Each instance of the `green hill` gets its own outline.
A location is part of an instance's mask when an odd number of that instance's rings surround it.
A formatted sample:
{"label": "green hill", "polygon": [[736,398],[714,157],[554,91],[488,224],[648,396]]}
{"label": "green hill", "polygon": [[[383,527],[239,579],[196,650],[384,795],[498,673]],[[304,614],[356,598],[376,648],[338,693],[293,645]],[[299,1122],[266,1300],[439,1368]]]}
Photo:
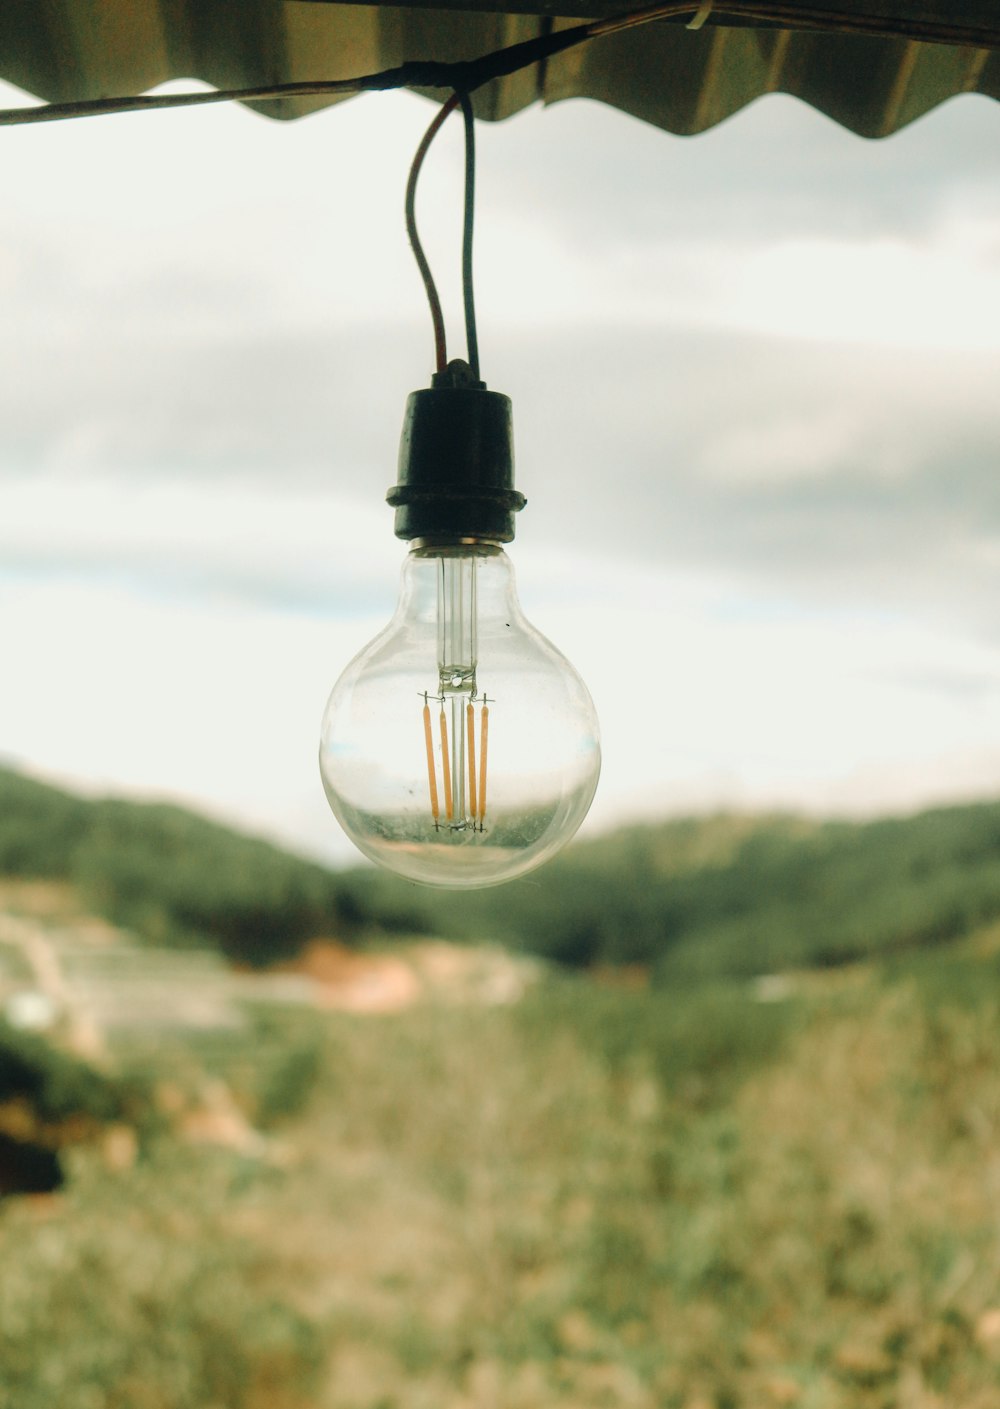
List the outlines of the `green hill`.
{"label": "green hill", "polygon": [[335,872],[176,807],[115,799],[85,800],[8,770],[0,770],[0,874],[69,881],[89,907],[157,944],[212,943],[233,959],[261,966],[292,954],[317,933],[359,943],[371,931],[440,934],[460,939],[496,941],[573,966],[642,964],[670,983],[697,978],[747,977],[780,969],[836,965],[870,956],[928,949],[1000,918],[1000,802],[966,805],[866,823],[822,822],[787,816],[723,815],[628,827],[602,838],[575,843],[563,856],[529,877],[497,889],[456,894],[428,890],[367,867]]}
{"label": "green hill", "polygon": [[262,966],[293,954],[316,933],[352,937],[364,920],[330,871],[261,840],[238,833],[178,807],[114,799],[87,800],[9,770],[0,770],[0,874],[70,882],[87,907],[155,944],[213,944],[234,960]]}
{"label": "green hill", "polygon": [[746,977],[788,967],[823,966],[941,944],[1000,917],[1000,803],[936,809],[918,815],[863,823],[810,821],[791,817],[720,816],[630,827],[604,838],[578,843],[544,869],[497,892],[449,894],[420,891],[383,874],[356,872],[345,878],[359,907],[377,911],[410,908],[414,924],[449,934],[495,939],[572,965],[639,964],[651,966],[665,981],[718,976]]}

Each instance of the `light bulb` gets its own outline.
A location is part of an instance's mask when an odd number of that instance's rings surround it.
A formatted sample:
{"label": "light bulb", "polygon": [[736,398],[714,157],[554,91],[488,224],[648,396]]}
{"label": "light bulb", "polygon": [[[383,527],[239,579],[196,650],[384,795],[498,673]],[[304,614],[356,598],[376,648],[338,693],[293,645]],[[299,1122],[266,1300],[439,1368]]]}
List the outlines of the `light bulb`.
{"label": "light bulb", "polygon": [[573,836],[590,807],[600,771],[599,730],[590,693],[570,663],[525,619],[517,599],[511,563],[501,545],[514,537],[514,515],[526,502],[514,487],[510,399],[485,387],[464,362],[455,362],[409,398],[400,449],[399,482],[387,496],[396,509],[395,533],[413,545],[403,568],[401,597],[391,623],[348,665],[329,697],[321,730],[320,769],[329,804],[348,835],[367,857],[417,882],[459,889],[492,885],[521,875],[549,858]]}
{"label": "light bulb", "polygon": [[367,857],[413,880],[438,887],[467,888],[496,884],[524,873],[549,858],[576,832],[593,799],[600,767],[598,724],[589,692],[572,666],[525,618],[518,603],[510,559],[499,545],[481,543],[414,548],[403,566],[400,602],[391,623],[349,664],[332,691],[323,720],[320,754],[321,775],[330,805],[347,834]]}

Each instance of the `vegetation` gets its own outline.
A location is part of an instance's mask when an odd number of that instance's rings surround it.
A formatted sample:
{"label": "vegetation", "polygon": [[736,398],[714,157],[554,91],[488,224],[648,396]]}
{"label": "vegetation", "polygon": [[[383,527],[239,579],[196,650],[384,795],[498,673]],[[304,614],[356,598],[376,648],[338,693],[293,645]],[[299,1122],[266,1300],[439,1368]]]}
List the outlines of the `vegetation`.
{"label": "vegetation", "polygon": [[27,1102],[39,1122],[44,1124],[80,1118],[91,1121],[106,1121],[124,1115],[128,1105],[127,1094],[103,1073],[55,1048],[38,1034],[16,1030],[0,1019],[0,1105],[12,1101]]}
{"label": "vegetation", "polygon": [[258,967],[289,957],[319,933],[357,944],[372,934],[429,933],[497,941],[573,967],[643,965],[665,983],[744,977],[797,967],[834,966],[871,956],[935,948],[1000,917],[1000,803],[962,806],[862,824],[779,817],[717,816],[638,826],[574,846],[539,872],[496,891],[453,894],[428,890],[367,867],[337,873],[174,807],[109,799],[87,801],[0,769],[0,874],[68,879],[91,908],[155,944],[213,944],[229,957]]}
{"label": "vegetation", "polygon": [[307,939],[319,933],[352,934],[361,918],[329,870],[174,806],[135,803],[119,799],[85,800],[13,772],[0,769],[0,875],[37,877],[70,881],[89,908],[155,944],[215,944],[229,957],[259,967],[296,953]]}
{"label": "vegetation", "polygon": [[[961,808],[864,826],[725,817],[633,829],[584,845],[525,883],[459,902],[359,872],[338,876],[173,809],[77,800],[12,775],[0,775],[0,871],[64,880],[153,943],[207,942],[260,963],[333,926],[362,942],[394,925],[508,939],[592,971],[553,968],[518,1004],[427,1003],[381,1018],[244,1000],[245,1021],[191,1034],[114,1029],[92,1067],[33,1035],[0,1026],[0,1136],[58,1141],[66,1182],[60,1193],[0,1203],[0,1409],[603,1409],[995,1409],[1000,1368],[1000,1170],[1000,924],[995,921],[1000,808]],[[634,988],[630,963],[655,970],[659,984]]]}
{"label": "vegetation", "polygon": [[[588,979],[551,979],[515,1008],[423,1007],[382,1019],[272,1013],[269,1041],[313,1054],[305,1079],[284,1087],[293,1110],[272,1113],[268,1136],[251,1150],[192,1143],[165,1127],[144,1140],[137,1160],[118,1168],[97,1149],[75,1151],[66,1193],[41,1205],[11,1199],[0,1212],[0,1409],[402,1409],[609,1409],[891,1409],[994,1409],[1000,1349],[1000,1246],[996,1218],[996,1133],[1000,1119],[1000,1016],[992,957],[960,952],[881,972],[807,978],[778,1001],[760,1002],[752,988],[701,984],[677,995],[601,987]],[[256,1030],[218,1046],[168,1045],[119,1056],[158,1070],[168,1089],[252,1074]],[[245,1086],[241,1097],[252,1112],[260,1094]]]}
{"label": "vegetation", "polygon": [[832,966],[871,956],[938,946],[1000,916],[1000,804],[978,804],[862,824],[732,816],[684,820],[629,828],[607,838],[577,844],[536,874],[504,887],[502,906],[488,891],[459,896],[417,890],[381,873],[353,873],[349,880],[358,908],[373,913],[408,902],[415,925],[448,934],[486,936],[573,966],[639,964],[653,967],[661,981],[672,984],[693,979],[743,977],[802,966]]}

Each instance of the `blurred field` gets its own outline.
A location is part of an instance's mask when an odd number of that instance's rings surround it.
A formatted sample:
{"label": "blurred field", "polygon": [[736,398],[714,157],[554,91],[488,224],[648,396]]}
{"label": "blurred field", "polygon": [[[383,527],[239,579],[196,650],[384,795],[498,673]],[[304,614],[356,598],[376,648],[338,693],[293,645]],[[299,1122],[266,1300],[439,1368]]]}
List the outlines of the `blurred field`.
{"label": "blurred field", "polygon": [[52,1189],[56,1153],[66,1176],[62,1188],[0,1201],[0,1409],[1000,1409],[1000,804],[956,808],[863,825],[717,816],[633,829],[577,847],[526,881],[455,901],[364,872],[334,873],[175,808],[79,798],[0,769],[0,1189]]}
{"label": "blurred field", "polygon": [[655,992],[552,976],[510,1003],[427,1001],[381,1016],[244,1002],[244,1024],[212,1032],[118,1032],[97,1082],[92,1135],[69,1146],[64,1192],[0,1204],[0,1409],[746,1409],[995,1409],[1000,1403],[1000,1026],[994,938],[986,932],[930,957]]}

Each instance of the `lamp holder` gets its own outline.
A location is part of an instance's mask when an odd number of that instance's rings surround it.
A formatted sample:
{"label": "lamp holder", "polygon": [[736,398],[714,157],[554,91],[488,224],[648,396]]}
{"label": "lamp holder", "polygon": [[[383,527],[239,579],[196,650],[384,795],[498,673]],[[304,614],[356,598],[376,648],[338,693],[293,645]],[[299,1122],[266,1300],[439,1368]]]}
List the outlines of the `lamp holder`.
{"label": "lamp holder", "polygon": [[514,515],[525,505],[525,497],[513,487],[514,464],[510,397],[487,389],[465,361],[455,360],[433,376],[431,387],[412,392],[408,397],[400,444],[397,484],[387,492],[387,501],[395,510],[395,535],[404,540],[425,539],[439,543],[471,538],[505,544],[515,538]]}

